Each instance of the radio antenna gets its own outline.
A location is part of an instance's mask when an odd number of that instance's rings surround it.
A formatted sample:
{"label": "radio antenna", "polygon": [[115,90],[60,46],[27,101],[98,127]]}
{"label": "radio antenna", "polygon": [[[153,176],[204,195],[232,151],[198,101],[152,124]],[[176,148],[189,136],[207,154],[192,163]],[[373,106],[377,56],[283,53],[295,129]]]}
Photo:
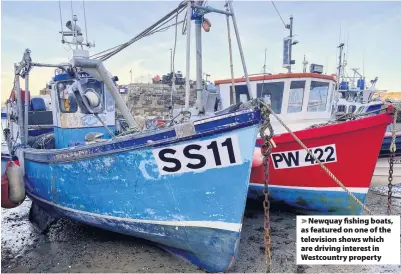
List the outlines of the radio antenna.
{"label": "radio antenna", "polygon": [[82,1],[83,3],[84,19],[85,23],[85,28],[86,38],[86,42],[89,43],[88,37],[87,24],[86,15],[85,8],[85,4],[84,0]]}
{"label": "radio antenna", "polygon": [[59,4],[60,20],[61,31],[62,37],[62,43],[64,43],[64,37],[63,26],[62,19],[61,4],[61,0],[59,0]]}

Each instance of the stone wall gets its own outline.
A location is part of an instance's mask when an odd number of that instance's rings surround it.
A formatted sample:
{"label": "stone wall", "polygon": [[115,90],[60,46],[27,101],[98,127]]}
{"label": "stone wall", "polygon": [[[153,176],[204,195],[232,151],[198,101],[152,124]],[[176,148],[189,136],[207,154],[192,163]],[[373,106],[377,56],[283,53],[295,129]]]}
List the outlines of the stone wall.
{"label": "stone wall", "polygon": [[[161,84],[131,84],[126,86],[129,88],[127,94],[121,94],[127,105],[133,115],[152,116],[165,116],[169,114],[169,108],[171,105],[171,92],[172,88],[170,86]],[[185,86],[176,86],[176,92],[173,93],[172,100],[174,108],[180,108],[185,106]],[[196,100],[196,95],[195,90],[191,89],[190,92],[190,101],[189,103],[190,107],[194,105]]]}

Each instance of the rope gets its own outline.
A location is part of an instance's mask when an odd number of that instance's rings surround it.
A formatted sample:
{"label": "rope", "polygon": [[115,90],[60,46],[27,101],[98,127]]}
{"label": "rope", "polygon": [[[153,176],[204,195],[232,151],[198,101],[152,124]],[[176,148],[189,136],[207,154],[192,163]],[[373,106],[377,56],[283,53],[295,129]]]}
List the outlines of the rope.
{"label": "rope", "polygon": [[361,206],[365,211],[369,213],[369,215],[373,215],[373,213],[356,197],[347,189],[335,175],[314,156],[303,143],[288,127],[278,116],[271,108],[269,105],[262,101],[261,102],[262,104],[267,107],[267,108],[280,123],[292,136],[300,146],[306,150],[307,152],[320,166],[341,188],[352,198],[353,198],[355,202]]}
{"label": "rope", "polygon": [[284,26],[285,28],[286,26],[286,25],[281,15],[276,7],[274,2],[272,1],[274,0],[271,0],[271,4],[272,3],[274,7],[282,22]]}
{"label": "rope", "polygon": [[390,147],[390,152],[396,152],[396,127],[396,123],[398,115],[401,114],[401,103],[395,103],[393,104],[394,110],[394,114],[392,126],[392,141]]}

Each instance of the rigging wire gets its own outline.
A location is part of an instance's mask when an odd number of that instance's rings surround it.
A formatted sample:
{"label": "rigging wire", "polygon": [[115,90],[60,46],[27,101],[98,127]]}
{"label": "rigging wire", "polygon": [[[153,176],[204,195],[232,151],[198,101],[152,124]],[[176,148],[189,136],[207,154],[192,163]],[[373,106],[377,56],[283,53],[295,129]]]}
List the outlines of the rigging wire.
{"label": "rigging wire", "polygon": [[[158,32],[162,32],[176,25],[178,25],[184,22],[185,22],[185,20],[181,20],[176,23],[171,24],[165,27],[158,29],[155,30],[151,32],[146,35],[144,35],[144,37],[149,36]],[[126,43],[123,43],[118,45],[95,54],[90,57],[91,58],[97,58],[94,56],[99,56],[99,55],[115,49],[119,47],[120,47]],[[139,37],[138,41],[140,39]]]}
{"label": "rigging wire", "polygon": [[121,45],[117,47],[114,47],[114,51],[108,53],[103,56],[97,58],[101,59],[102,61],[106,60],[120,51],[125,48],[137,41],[145,37],[154,33],[155,32],[160,31],[160,27],[164,25],[168,22],[172,20],[170,19],[168,20],[159,26],[159,29],[151,30],[154,29],[155,25],[142,32],[142,33],[137,36],[129,41],[129,42],[124,43]]}
{"label": "rigging wire", "polygon": [[[132,39],[132,43],[128,44],[130,45],[135,42],[147,36],[149,36],[155,33],[164,31],[171,27],[181,23],[185,20],[181,20],[181,21],[170,25],[163,28],[161,28],[162,26],[172,20],[173,18],[164,23],[156,29],[146,34],[139,36],[139,35],[136,37]],[[117,49],[118,47],[122,47],[127,43],[124,43],[114,47],[111,49],[103,51],[104,52],[105,52],[109,51],[113,49]],[[98,57],[96,58],[100,58],[102,57]],[[105,60],[109,58],[109,57],[105,59]],[[105,55],[107,55],[106,53]]]}
{"label": "rigging wire", "polygon": [[165,16],[154,24],[149,27],[133,38],[127,42],[120,45],[96,54],[92,56],[91,57],[91,58],[98,59],[102,61],[104,61],[108,59],[124,49],[140,39],[161,30],[160,28],[176,17],[172,15],[180,14],[184,10],[186,6],[186,2],[184,1],[179,4],[179,6]]}
{"label": "rigging wire", "polygon": [[276,7],[275,2],[274,4],[273,0],[271,0],[271,4],[272,3],[274,7],[282,22],[284,26],[285,28],[286,26],[286,25],[281,15]]}
{"label": "rigging wire", "polygon": [[[187,25],[187,20],[184,19],[183,21],[182,30],[182,35],[186,35]],[[188,9],[185,14],[184,18],[187,18],[188,13]]]}

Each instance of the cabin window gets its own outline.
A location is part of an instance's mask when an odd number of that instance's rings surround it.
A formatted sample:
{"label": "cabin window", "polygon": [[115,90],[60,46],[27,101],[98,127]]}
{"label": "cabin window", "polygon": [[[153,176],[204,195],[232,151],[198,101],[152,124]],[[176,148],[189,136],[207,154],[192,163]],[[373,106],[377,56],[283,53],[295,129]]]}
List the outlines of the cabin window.
{"label": "cabin window", "polygon": [[287,112],[288,113],[294,113],[301,112],[302,110],[303,101],[304,95],[305,81],[292,81],[290,86],[289,97]]}
{"label": "cabin window", "polygon": [[360,106],[358,110],[357,113],[361,113],[365,107],[364,106],[361,106],[361,108]]}
{"label": "cabin window", "polygon": [[247,102],[248,100],[248,95],[246,94],[240,94],[240,100],[239,101],[243,103]]}
{"label": "cabin window", "polygon": [[281,109],[283,97],[284,86],[284,82],[270,82],[272,83],[257,84],[257,97],[270,104],[271,104],[272,108],[275,113],[279,114],[281,113]]}
{"label": "cabin window", "polygon": [[68,88],[72,83],[72,81],[61,81],[63,82],[58,82],[56,85],[58,97],[59,97],[59,101],[60,111],[66,113],[73,113],[77,112],[78,108],[78,105],[75,97],[73,93],[69,93]]}
{"label": "cabin window", "polygon": [[352,113],[356,110],[356,106],[354,105],[350,105],[348,108],[348,113]]}
{"label": "cabin window", "polygon": [[338,112],[346,112],[346,106],[344,105],[338,105]]}
{"label": "cabin window", "polygon": [[[68,88],[73,82],[71,81],[61,81],[56,84],[57,89],[57,93],[59,97],[60,111],[66,113],[75,113],[80,109],[77,102],[75,95],[73,93],[69,93]],[[100,113],[104,111],[105,107],[104,100],[104,96],[103,83],[98,81],[94,79],[88,79],[87,83],[83,84],[82,83],[82,87],[84,94],[89,90],[96,93],[99,97],[100,101],[98,106],[92,108],[96,113]]]}
{"label": "cabin window", "polygon": [[328,94],[329,84],[328,82],[324,82],[312,81],[310,91],[307,111],[310,112],[315,112],[324,111],[326,110]]}
{"label": "cabin window", "polygon": [[100,100],[99,106],[93,107],[93,109],[96,113],[100,113],[104,111],[105,107],[104,92],[103,86],[104,88],[103,82],[100,82],[94,79],[88,79],[88,81],[87,83],[82,85],[82,87],[84,91],[85,92],[90,89],[92,91],[96,92]]}
{"label": "cabin window", "polygon": [[[249,97],[247,85],[236,85],[235,87],[236,99],[236,103],[242,102],[246,102],[249,101],[250,97]],[[231,86],[230,88],[230,94],[232,91]],[[230,98],[232,98],[231,95]],[[232,101],[231,103],[233,103]]]}

